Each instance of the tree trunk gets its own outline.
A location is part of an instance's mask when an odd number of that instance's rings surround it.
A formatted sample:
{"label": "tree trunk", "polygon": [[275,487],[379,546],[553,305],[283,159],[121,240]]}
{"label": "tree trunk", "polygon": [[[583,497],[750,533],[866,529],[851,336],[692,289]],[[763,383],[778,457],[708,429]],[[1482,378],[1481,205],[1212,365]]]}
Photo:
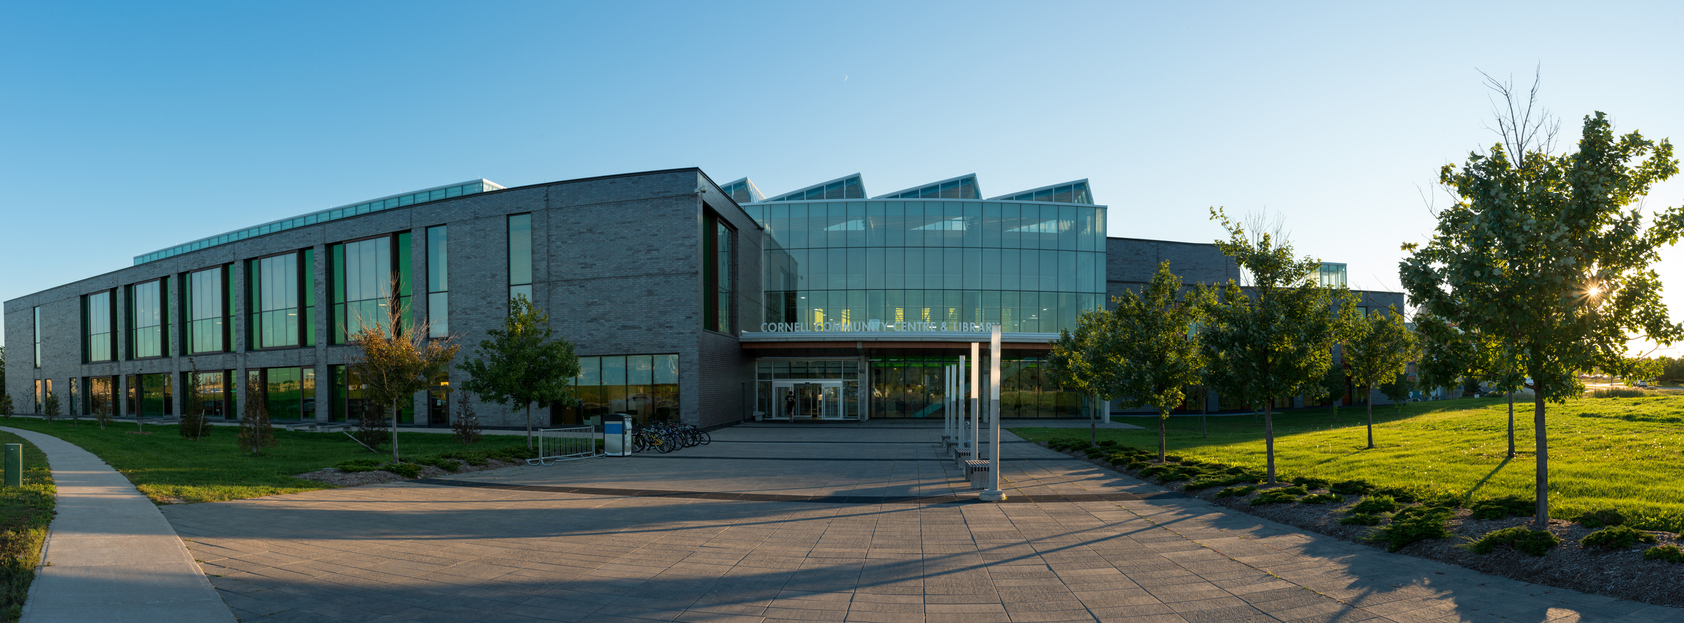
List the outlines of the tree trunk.
{"label": "tree trunk", "polygon": [[399,402],[395,400],[392,406],[391,417],[391,442],[394,462],[400,462],[400,458],[398,445],[397,424],[399,412],[398,409]]}
{"label": "tree trunk", "polygon": [[1536,521],[1538,529],[1547,529],[1549,521],[1548,483],[1548,462],[1547,435],[1545,421],[1545,404],[1542,392],[1534,387],[1535,397],[1536,482]]}
{"label": "tree trunk", "polygon": [[530,401],[526,406],[526,424],[527,442],[528,450],[532,450],[533,448],[531,405]]}
{"label": "tree trunk", "polygon": [[1271,485],[1276,484],[1276,470],[1274,444],[1272,425],[1272,401],[1265,402],[1264,419],[1266,438],[1267,484]]}
{"label": "tree trunk", "polygon": [[1515,438],[1514,399],[1514,393],[1511,389],[1508,393],[1508,458],[1513,459],[1516,455]]}
{"label": "tree trunk", "polygon": [[1373,430],[1372,403],[1374,392],[1374,387],[1370,383],[1367,395],[1367,449],[1374,449]]}
{"label": "tree trunk", "polygon": [[1166,461],[1166,428],[1169,411],[1160,407],[1160,423],[1158,439],[1159,458],[1159,462],[1162,463]]}
{"label": "tree trunk", "polygon": [[1097,393],[1093,395],[1094,401],[1093,408],[1094,410],[1093,417],[1090,417],[1090,445],[1097,444],[1096,435],[1096,425],[1098,413],[1100,406],[1099,396]]}

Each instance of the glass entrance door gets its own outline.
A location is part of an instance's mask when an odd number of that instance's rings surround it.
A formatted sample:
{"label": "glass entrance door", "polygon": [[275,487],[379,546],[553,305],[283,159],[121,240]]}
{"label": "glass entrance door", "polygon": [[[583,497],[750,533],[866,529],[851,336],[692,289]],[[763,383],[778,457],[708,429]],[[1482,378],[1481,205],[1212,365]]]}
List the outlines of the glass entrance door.
{"label": "glass entrance door", "polygon": [[844,418],[845,405],[841,399],[842,390],[840,381],[824,381],[808,382],[793,381],[775,383],[773,391],[775,410],[774,419],[792,420],[809,419],[835,420]]}

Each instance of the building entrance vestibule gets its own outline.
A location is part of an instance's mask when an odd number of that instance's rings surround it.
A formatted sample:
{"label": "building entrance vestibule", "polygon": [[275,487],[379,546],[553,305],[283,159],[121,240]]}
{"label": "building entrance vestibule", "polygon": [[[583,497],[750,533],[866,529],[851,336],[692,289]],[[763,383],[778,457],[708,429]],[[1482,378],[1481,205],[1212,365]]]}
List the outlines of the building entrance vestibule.
{"label": "building entrance vestibule", "polygon": [[773,390],[775,410],[773,418],[790,420],[807,419],[838,420],[845,417],[846,401],[842,400],[842,381],[779,381],[774,383]]}

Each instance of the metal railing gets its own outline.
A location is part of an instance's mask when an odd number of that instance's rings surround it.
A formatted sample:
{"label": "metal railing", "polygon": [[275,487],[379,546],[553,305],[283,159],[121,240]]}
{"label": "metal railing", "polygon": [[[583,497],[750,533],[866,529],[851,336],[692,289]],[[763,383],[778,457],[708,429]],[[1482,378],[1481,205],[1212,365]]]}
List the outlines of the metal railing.
{"label": "metal railing", "polygon": [[597,441],[601,436],[592,425],[572,427],[543,429],[536,430],[539,457],[526,460],[530,465],[552,465],[556,462],[602,456],[597,447]]}

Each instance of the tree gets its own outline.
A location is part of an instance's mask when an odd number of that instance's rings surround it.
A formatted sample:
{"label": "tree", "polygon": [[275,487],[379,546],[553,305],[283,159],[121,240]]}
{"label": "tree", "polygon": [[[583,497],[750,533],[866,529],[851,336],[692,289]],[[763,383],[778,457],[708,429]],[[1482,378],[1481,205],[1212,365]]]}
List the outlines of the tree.
{"label": "tree", "polygon": [[[1095,409],[1099,409],[1101,396],[1110,396],[1105,389],[1116,385],[1116,371],[1112,361],[1106,358],[1102,344],[1112,329],[1113,316],[1104,309],[1083,311],[1078,317],[1076,331],[1062,330],[1048,358],[1048,372],[1055,384],[1062,388],[1094,397]],[[1095,418],[1090,418],[1090,443],[1097,443]]]}
{"label": "tree", "polygon": [[1402,315],[1394,306],[1389,314],[1370,314],[1366,319],[1358,319],[1350,324],[1349,336],[1344,345],[1343,352],[1353,383],[1366,388],[1367,404],[1367,448],[1374,449],[1372,406],[1376,386],[1383,382],[1393,381],[1406,371],[1408,362],[1415,358],[1417,347],[1413,333],[1405,326]]}
{"label": "tree", "polygon": [[450,343],[453,338],[429,339],[429,326],[424,321],[408,328],[403,320],[407,310],[397,304],[387,305],[388,316],[378,323],[359,322],[359,327],[349,340],[360,351],[350,367],[361,382],[370,401],[389,409],[386,413],[391,419],[391,443],[394,462],[401,461],[397,435],[397,422],[400,403],[431,387],[432,379],[448,370],[460,347]]}
{"label": "tree", "polygon": [[533,448],[531,403],[564,403],[572,400],[570,385],[581,371],[572,343],[563,338],[553,340],[548,316],[523,294],[511,299],[509,312],[502,329],[488,329],[489,339],[481,341],[476,350],[477,357],[458,366],[470,375],[463,388],[493,403],[525,408],[528,450]]}
{"label": "tree", "polygon": [[1201,343],[1218,391],[1234,395],[1263,410],[1268,483],[1277,482],[1271,409],[1273,399],[1301,395],[1314,400],[1326,395],[1320,382],[1331,363],[1331,352],[1341,327],[1333,304],[1350,305],[1349,297],[1318,283],[1320,261],[1309,257],[1294,259],[1290,243],[1278,228],[1271,232],[1254,225],[1250,236],[1244,227],[1228,219],[1219,209],[1211,208],[1211,219],[1220,221],[1229,232],[1229,239],[1215,244],[1250,276],[1249,293],[1231,280],[1210,306]]}
{"label": "tree", "polygon": [[15,414],[15,407],[10,395],[0,391],[0,415],[9,418]]}
{"label": "tree", "polygon": [[482,436],[481,428],[472,403],[472,393],[464,390],[458,393],[456,416],[452,422],[453,434],[457,441],[465,445],[471,445],[478,442]]}
{"label": "tree", "polygon": [[1341,401],[1346,393],[1348,377],[1342,361],[1333,361],[1321,380],[1322,386],[1326,393],[1325,395],[1331,398],[1333,415],[1336,420]]}
{"label": "tree", "polygon": [[265,448],[272,447],[278,444],[267,410],[265,398],[261,389],[252,384],[245,393],[243,411],[236,442],[239,448],[260,456]]}
{"label": "tree", "polygon": [[1158,446],[1160,463],[1166,460],[1166,427],[1170,412],[1185,401],[1184,388],[1200,382],[1205,361],[1193,332],[1207,307],[1208,290],[1200,286],[1191,291],[1185,301],[1177,301],[1182,279],[1170,272],[1169,261],[1163,261],[1150,281],[1140,293],[1129,291],[1116,299],[1111,331],[1102,342],[1108,360],[1116,361],[1118,384],[1112,394],[1121,397],[1127,407],[1152,406],[1159,412]]}
{"label": "tree", "polygon": [[[1645,140],[1637,131],[1617,138],[1604,112],[1585,117],[1576,151],[1556,156],[1536,140],[1527,117],[1512,115],[1500,124],[1503,140],[1484,153],[1472,152],[1464,166],[1445,165],[1439,180],[1458,200],[1438,215],[1438,226],[1428,243],[1404,245],[1409,255],[1399,269],[1407,293],[1432,313],[1466,329],[1502,337],[1533,392],[1536,456],[1536,522],[1543,528],[1549,519],[1546,402],[1560,403],[1583,392],[1574,372],[1593,367],[1623,369],[1626,340],[1637,335],[1666,345],[1684,336],[1684,330],[1670,321],[1660,297],[1661,281],[1653,268],[1661,248],[1675,243],[1684,229],[1684,210],[1666,207],[1646,226],[1642,207],[1634,205],[1655,184],[1676,175],[1678,167],[1670,142]],[[1513,110],[1528,109],[1505,85],[1496,85]]]}
{"label": "tree", "polygon": [[1401,409],[1415,387],[1415,383],[1404,373],[1400,373],[1393,380],[1380,384],[1380,392],[1394,403],[1395,412],[1401,414]]}
{"label": "tree", "polygon": [[111,421],[113,404],[108,395],[102,392],[91,392],[89,398],[90,409],[101,429],[105,430],[107,424]]}
{"label": "tree", "polygon": [[178,431],[181,437],[196,441],[200,440],[209,432],[208,419],[205,413],[205,401],[199,379],[199,373],[195,362],[190,358],[191,371],[188,375],[184,390],[184,402],[181,420],[178,425]]}
{"label": "tree", "polygon": [[43,412],[47,421],[53,421],[60,413],[60,400],[52,390],[48,389],[45,393],[43,405]]}

